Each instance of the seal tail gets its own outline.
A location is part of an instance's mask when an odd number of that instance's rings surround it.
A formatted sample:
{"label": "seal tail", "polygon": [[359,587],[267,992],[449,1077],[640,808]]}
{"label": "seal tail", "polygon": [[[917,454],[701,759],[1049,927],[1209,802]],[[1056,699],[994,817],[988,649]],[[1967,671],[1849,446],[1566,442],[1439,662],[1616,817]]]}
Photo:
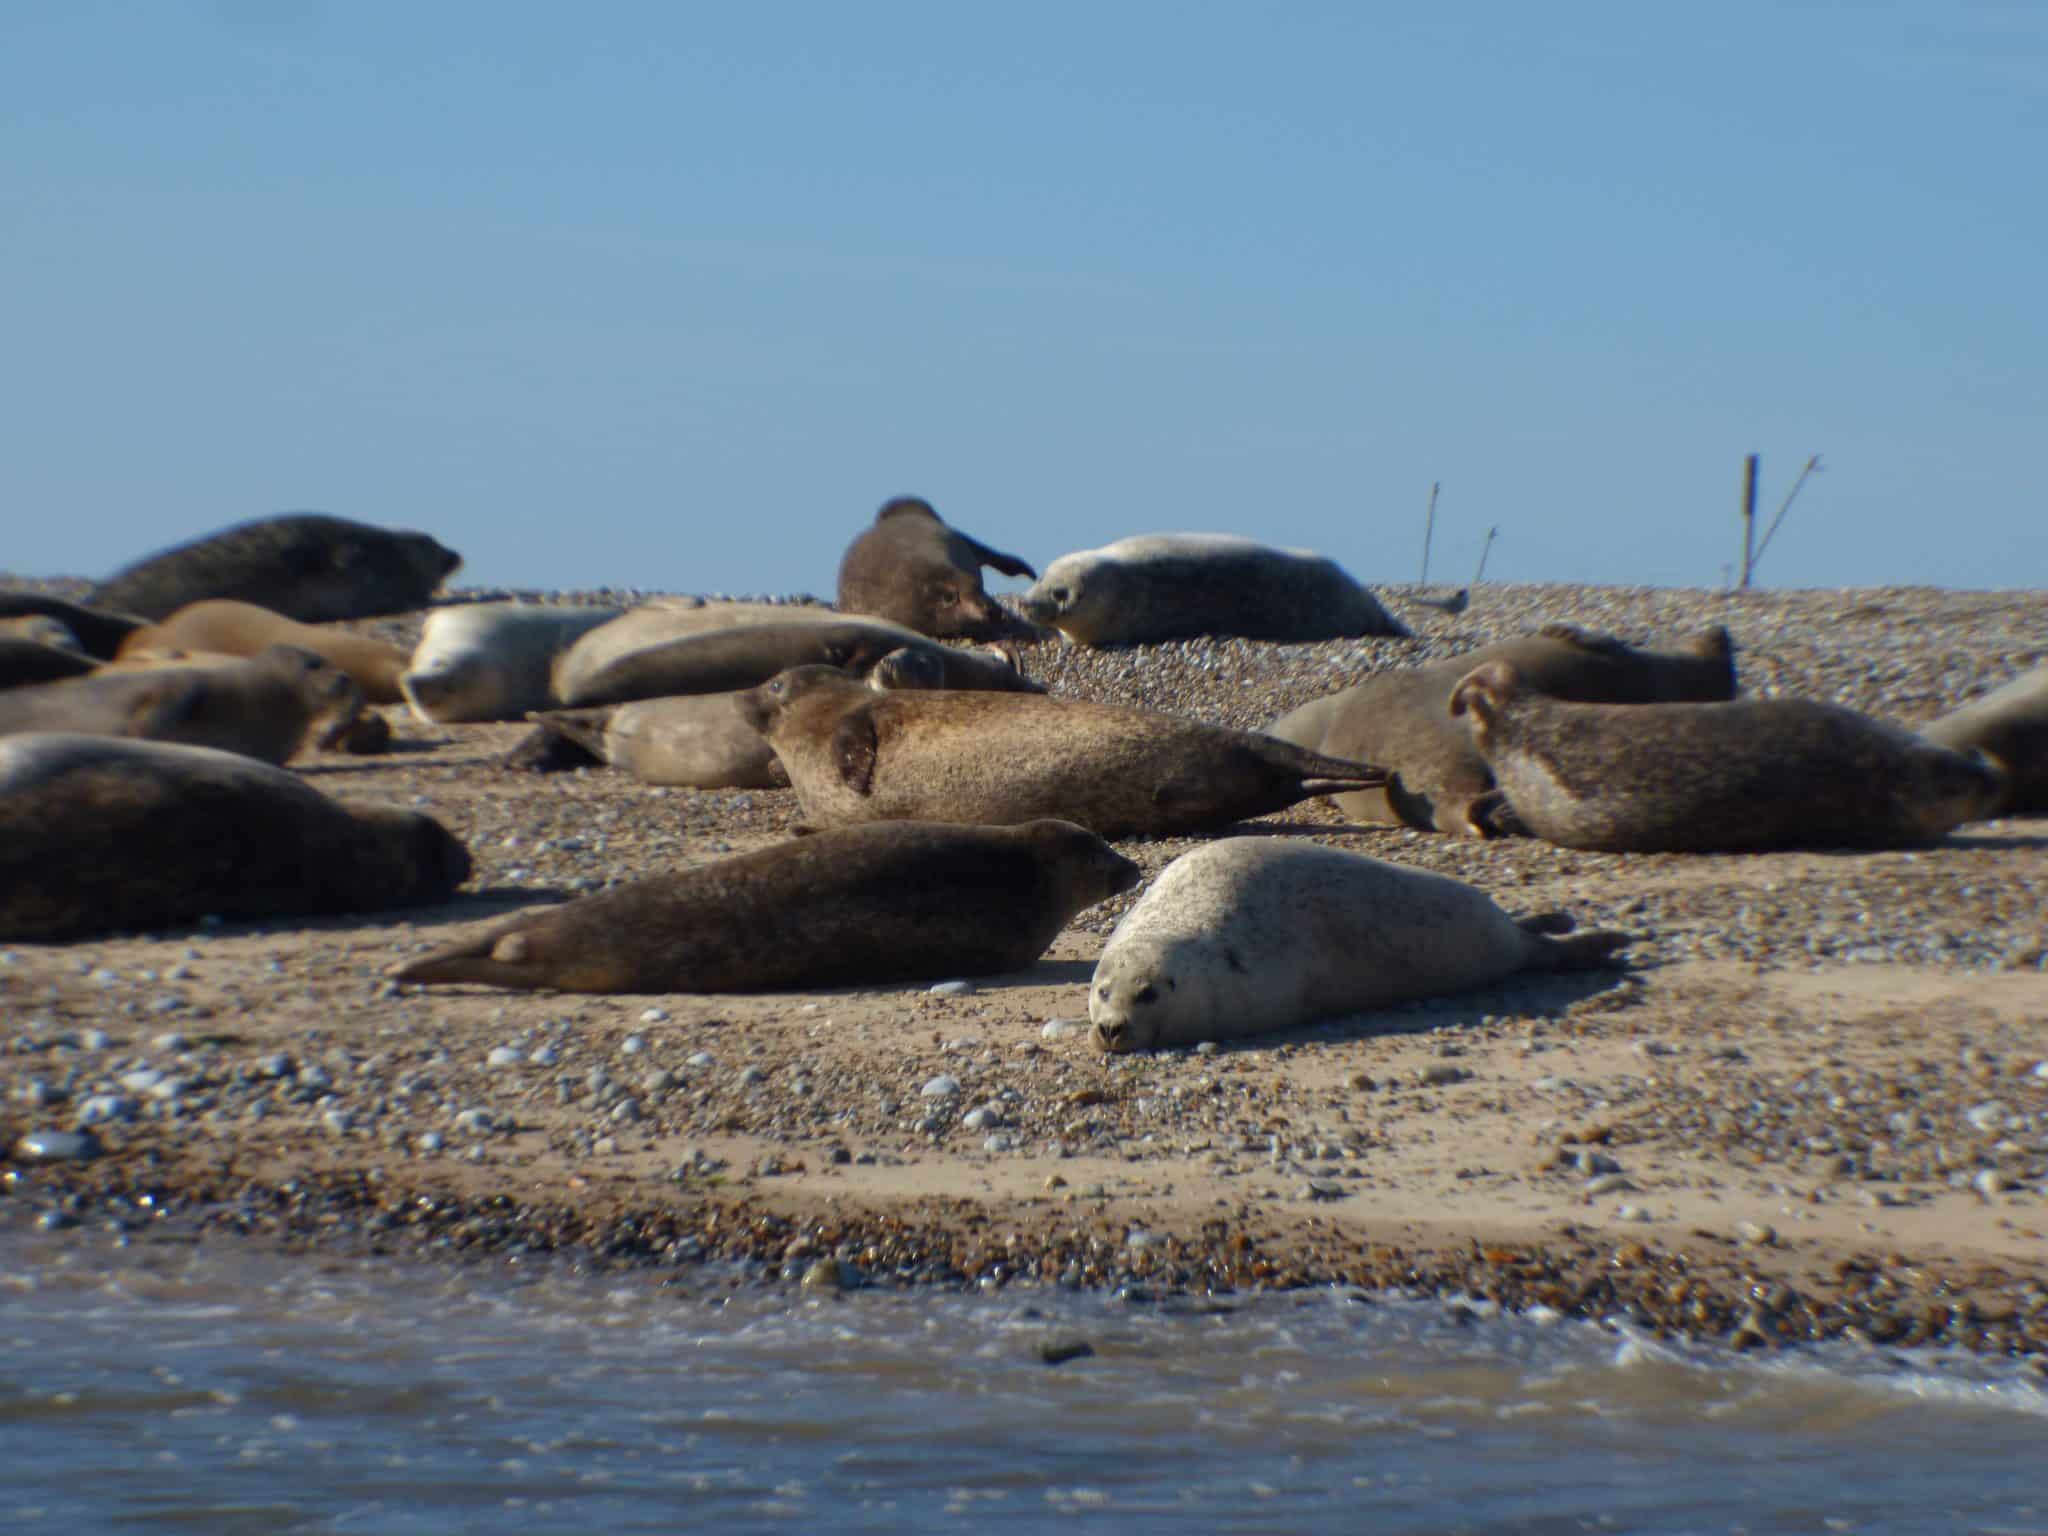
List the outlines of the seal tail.
{"label": "seal tail", "polygon": [[1037,573],[1029,564],[1018,557],[991,548],[964,534],[959,534],[981,565],[990,567],[1005,575],[1033,580],[1037,580]]}
{"label": "seal tail", "polygon": [[1592,930],[1558,937],[1538,937],[1536,967],[1556,971],[1572,971],[1596,969],[1615,963],[1614,954],[1634,941],[1631,934],[1613,930]]}

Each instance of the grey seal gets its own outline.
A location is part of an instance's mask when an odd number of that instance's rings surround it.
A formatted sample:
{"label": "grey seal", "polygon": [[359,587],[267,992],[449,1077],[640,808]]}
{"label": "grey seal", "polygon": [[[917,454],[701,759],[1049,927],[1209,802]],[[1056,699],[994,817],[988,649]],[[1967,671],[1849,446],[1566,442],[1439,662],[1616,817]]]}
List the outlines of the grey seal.
{"label": "grey seal", "polygon": [[858,827],[784,843],[521,916],[388,971],[400,983],[462,983],[596,993],[726,992],[924,980],[1019,970],[1034,963],[1078,910],[1135,887],[1139,869],[1093,834],[1063,821],[1040,820],[1007,829],[914,822]]}
{"label": "grey seal", "polygon": [[1517,922],[1476,888],[1447,877],[1293,839],[1230,838],[1176,858],[1121,920],[1104,948],[1092,977],[1089,1010],[1099,1048],[1122,1052],[1247,1036],[1493,984],[1519,972],[1582,969],[1605,964],[1629,936],[1603,931],[1552,938],[1554,915]]}

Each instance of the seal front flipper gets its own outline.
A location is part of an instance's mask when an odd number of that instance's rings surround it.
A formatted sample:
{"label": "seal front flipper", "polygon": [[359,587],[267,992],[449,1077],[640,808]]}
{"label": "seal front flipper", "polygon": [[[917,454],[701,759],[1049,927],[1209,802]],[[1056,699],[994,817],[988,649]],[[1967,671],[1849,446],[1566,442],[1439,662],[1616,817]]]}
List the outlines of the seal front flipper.
{"label": "seal front flipper", "polygon": [[848,715],[834,730],[830,744],[831,760],[838,775],[846,785],[864,798],[870,797],[879,751],[878,740],[871,709],[861,708]]}
{"label": "seal front flipper", "polygon": [[1611,930],[1593,930],[1556,937],[1531,933],[1534,940],[1531,969],[1547,969],[1555,971],[1578,971],[1623,964],[1614,957],[1616,952],[1633,942],[1632,934]]}

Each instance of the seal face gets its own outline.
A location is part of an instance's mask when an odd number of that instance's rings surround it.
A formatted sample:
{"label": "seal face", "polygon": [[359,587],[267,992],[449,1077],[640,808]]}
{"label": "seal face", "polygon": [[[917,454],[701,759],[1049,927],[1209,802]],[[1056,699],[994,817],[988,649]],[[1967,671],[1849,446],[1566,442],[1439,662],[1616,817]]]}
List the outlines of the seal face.
{"label": "seal face", "polygon": [[1329,758],[1266,737],[1148,711],[1023,694],[976,692],[876,692],[830,669],[802,667],[741,696],[740,712],[767,738],[788,773],[809,825],[819,828],[885,820],[942,820],[999,826],[1049,816],[1075,821],[1105,836],[1170,833],[1210,827],[1284,808],[1312,795],[1383,784],[1378,768]]}
{"label": "seal face", "polygon": [[558,659],[582,636],[620,616],[620,609],[605,607],[555,606],[518,602],[492,602],[436,609],[428,618],[399,686],[414,714],[426,723],[457,723],[517,719],[555,704],[551,679]]}
{"label": "seal face", "polygon": [[2048,811],[2048,667],[2041,667],[2010,681],[1993,692],[1923,727],[1922,737],[1951,750],[1982,753],[2002,768],[2007,776],[2007,791],[1999,806],[2000,813],[2038,814]]}
{"label": "seal face", "polygon": [[1331,560],[1309,551],[1280,549],[1235,536],[1188,533],[1141,535],[1057,558],[1021,601],[1026,616],[1080,644],[1100,647],[1203,636],[1233,636],[1287,643],[1366,635],[1404,636],[1409,633],[1376,599]]}
{"label": "seal face", "polygon": [[1579,969],[1606,963],[1627,936],[1604,931],[1555,939],[1508,916],[1481,891],[1453,879],[1314,844],[1270,838],[1230,838],[1176,858],[1120,921],[1093,972],[1089,1008],[1098,1047],[1118,1053],[1265,1033],[1335,1016],[1486,986],[1521,971]]}
{"label": "seal face", "polygon": [[837,606],[846,612],[877,615],[931,637],[991,640],[1028,636],[1028,626],[1020,626],[985,594],[980,569],[985,565],[1011,576],[1035,578],[1035,570],[1018,557],[991,549],[944,523],[927,501],[900,496],[879,509],[873,525],[855,538],[843,557],[838,573]]}
{"label": "seal face", "polygon": [[185,605],[209,599],[232,599],[258,604],[303,623],[369,617],[422,608],[441,581],[459,565],[461,557],[422,532],[390,530],[323,514],[295,513],[243,522],[194,541],[159,552],[121,570],[90,595],[91,604],[159,621]]}
{"label": "seal face", "polygon": [[116,736],[207,746],[273,763],[285,762],[310,740],[323,747],[340,741],[355,727],[364,710],[361,692],[345,672],[312,652],[284,645],[269,647],[255,657],[133,668],[117,666],[89,675],[0,693],[0,735],[44,730]]}
{"label": "seal face", "polygon": [[1332,695],[1303,705],[1268,726],[1270,734],[1316,751],[1383,764],[1394,776],[1382,797],[1368,793],[1337,796],[1334,803],[1348,816],[1467,836],[1490,836],[1510,829],[1499,824],[1493,777],[1464,722],[1449,714],[1449,697],[1458,680],[1493,660],[1513,664],[1529,687],[1554,697],[1589,703],[1713,702],[1733,699],[1736,687],[1732,642],[1725,628],[1713,627],[1678,641],[1668,650],[1646,650],[1565,624],[1550,624],[1540,631],[1428,665],[1379,673]]}
{"label": "seal face", "polygon": [[301,623],[259,605],[231,600],[211,600],[183,606],[160,623],[137,630],[124,639],[118,653],[122,658],[148,650],[200,651],[250,658],[272,645],[290,645],[319,654],[349,674],[371,704],[397,704],[403,699],[398,680],[407,668],[407,652],[386,642],[344,630]]}
{"label": "seal face", "polygon": [[1724,703],[1613,705],[1581,704],[1551,699],[1528,688],[1513,665],[1493,661],[1469,674],[1454,687],[1449,709],[1464,718],[1515,816],[1535,835],[1567,847],[1611,851],[1740,851],[1779,848],[1873,848],[1915,846],[1937,841],[1962,822],[1989,815],[2004,791],[2004,776],[1992,763],[1932,744],[1898,727],[1833,704],[1801,699],[1744,699]]}
{"label": "seal face", "polygon": [[1068,823],[1042,820],[1006,829],[922,823],[852,828],[776,845],[509,920],[477,936],[390,970],[399,982],[479,984],[583,992],[722,992],[932,979],[1018,970],[1032,964],[1080,909],[1135,887],[1139,869],[1094,835]]}
{"label": "seal face", "polygon": [[61,733],[32,733],[0,739],[0,939],[46,941],[192,921],[206,915],[246,918],[370,910],[443,901],[469,876],[468,853],[440,823],[407,808],[343,806],[285,770],[207,748]]}

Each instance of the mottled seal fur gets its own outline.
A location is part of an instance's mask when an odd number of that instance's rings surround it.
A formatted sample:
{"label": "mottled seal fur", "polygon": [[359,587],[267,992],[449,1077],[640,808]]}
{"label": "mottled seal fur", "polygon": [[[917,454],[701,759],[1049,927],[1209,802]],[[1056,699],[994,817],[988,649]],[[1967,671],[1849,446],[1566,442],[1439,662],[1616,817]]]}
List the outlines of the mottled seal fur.
{"label": "mottled seal fur", "polygon": [[1475,668],[1496,660],[1514,665],[1527,686],[1555,697],[1590,703],[1711,702],[1734,698],[1736,683],[1732,644],[1725,628],[1714,627],[1679,641],[1669,651],[1639,650],[1616,638],[1554,623],[1537,633],[1490,645],[1447,660],[1383,673],[1296,709],[1267,727],[1268,733],[1314,751],[1381,764],[1394,775],[1384,791],[1335,796],[1336,806],[1355,821],[1394,821],[1424,830],[1483,836],[1506,830],[1475,815],[1497,805],[1492,777],[1464,721],[1451,717],[1448,705],[1454,685]]}
{"label": "mottled seal fur", "polygon": [[0,736],[24,732],[60,732],[127,737],[211,747],[272,763],[283,763],[309,742],[322,746],[339,744],[363,714],[362,694],[347,674],[320,656],[289,646],[271,646],[256,657],[207,665],[173,664],[157,668],[108,668],[93,675],[0,692]]}
{"label": "mottled seal fur", "polygon": [[1026,616],[1085,646],[1113,646],[1201,636],[1234,636],[1287,643],[1367,635],[1404,636],[1409,633],[1376,599],[1331,560],[1309,551],[1280,549],[1235,536],[1188,533],[1142,535],[1057,558],[1021,601]]}
{"label": "mottled seal fur", "polygon": [[324,514],[294,513],[248,521],[158,553],[123,569],[91,593],[89,603],[159,621],[186,605],[208,599],[233,599],[262,605],[289,618],[308,623],[378,616],[420,608],[461,559],[425,533],[386,529]]}
{"label": "mottled seal fur", "polygon": [[1921,736],[1951,750],[1981,752],[2005,770],[2008,789],[1998,808],[2000,813],[2038,814],[2048,812],[2048,666],[2021,675],[1989,694],[1921,728]]}
{"label": "mottled seal fur", "polygon": [[1096,1042],[1104,1050],[1122,1052],[1259,1034],[1434,996],[1484,987],[1520,972],[1581,969],[1605,963],[1628,936],[1604,931],[1551,939],[1541,930],[1557,926],[1556,918],[1512,919],[1481,891],[1452,878],[1292,839],[1231,838],[1176,858],[1119,922],[1094,969],[1089,1006]]}
{"label": "mottled seal fur", "polygon": [[0,739],[0,939],[44,941],[193,921],[205,915],[245,918],[369,910],[444,901],[469,875],[469,859],[461,843],[437,822],[408,808],[344,806],[312,788],[292,772],[208,748],[63,733],[32,733]]}
{"label": "mottled seal fur", "polygon": [[844,554],[838,573],[837,606],[844,612],[877,615],[933,637],[993,640],[1030,633],[986,595],[980,572],[984,565],[1014,577],[1035,578],[1035,570],[1018,557],[993,550],[943,522],[928,501],[904,496],[887,502],[877,513],[873,525],[856,537]]}
{"label": "mottled seal fur", "polygon": [[388,972],[402,983],[462,983],[581,992],[726,992],[924,980],[1018,970],[1033,964],[1077,911],[1135,886],[1140,871],[1093,834],[1065,822],[1040,820],[1008,829],[920,823],[857,827],[776,845],[519,917]]}
{"label": "mottled seal fur", "polygon": [[0,691],[84,676],[92,672],[96,664],[92,658],[81,653],[15,634],[0,634]]}
{"label": "mottled seal fur", "polygon": [[848,617],[832,624],[813,621],[759,624],[681,636],[617,655],[597,666],[558,666],[554,696],[568,708],[680,695],[736,691],[757,686],[781,672],[805,665],[827,666],[864,676],[887,657],[902,676],[921,679],[920,686],[1036,691],[1038,687],[1000,657],[940,644],[892,624]]}
{"label": "mottled seal fur", "polygon": [[102,660],[113,659],[125,636],[147,623],[145,619],[129,614],[108,612],[37,593],[8,590],[0,592],[0,619],[43,617],[57,620],[73,635],[87,654]]}
{"label": "mottled seal fur", "polygon": [[339,628],[305,624],[256,604],[232,600],[210,600],[183,606],[160,623],[135,631],[123,641],[118,654],[123,657],[147,650],[187,650],[250,657],[275,644],[293,645],[323,656],[350,674],[371,704],[397,704],[403,699],[399,681],[408,664],[408,654],[398,646]]}
{"label": "mottled seal fur", "polygon": [[1466,721],[1515,817],[1533,834],[1566,847],[1613,851],[1738,851],[1793,847],[1836,848],[1913,846],[1937,841],[1956,826],[1988,814],[2003,792],[2003,774],[1985,759],[1962,755],[1842,706],[1804,699],[1746,699],[1723,703],[1604,705],[1559,701],[1526,687],[1513,665],[1493,661],[1470,673],[1454,687],[1449,709]]}
{"label": "mottled seal fur", "polygon": [[[536,713],[530,717],[545,735],[573,744],[576,754],[550,752],[532,767],[553,768],[593,760],[615,767],[646,784],[710,789],[787,787],[789,780],[770,745],[737,709],[738,693],[728,692],[652,699],[613,706]],[[535,757],[545,750],[541,743],[524,743],[515,751]]]}
{"label": "mottled seal fur", "polygon": [[979,692],[876,692],[828,668],[803,668],[782,675],[741,697],[741,712],[774,746],[813,828],[882,820],[927,819],[1002,825],[1050,815],[1080,823],[1106,836],[1183,832],[1279,810],[1315,794],[1372,786],[1385,778],[1375,767],[1328,758],[1267,737],[1148,711],[1029,695]]}
{"label": "mottled seal fur", "polygon": [[415,716],[432,724],[518,719],[556,703],[552,681],[556,661],[583,635],[620,616],[617,608],[494,602],[436,609],[427,619],[400,686]]}

